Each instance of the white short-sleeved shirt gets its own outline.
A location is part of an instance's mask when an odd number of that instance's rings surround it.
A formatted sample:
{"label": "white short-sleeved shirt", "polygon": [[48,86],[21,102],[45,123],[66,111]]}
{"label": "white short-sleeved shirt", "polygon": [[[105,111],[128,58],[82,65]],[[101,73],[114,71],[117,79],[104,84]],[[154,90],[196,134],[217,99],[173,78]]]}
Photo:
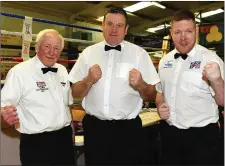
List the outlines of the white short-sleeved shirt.
{"label": "white short-sleeved shirt", "polygon": [[169,106],[170,112],[170,116],[167,122],[171,125],[178,127],[176,128],[186,129],[190,127],[200,127],[208,125],[210,123],[216,123],[218,120],[218,106],[215,101],[213,97],[215,95],[212,89],[202,78],[202,74],[204,66],[209,62],[217,62],[220,67],[222,78],[223,76],[223,61],[219,58],[217,54],[197,44],[196,44],[193,49],[189,52],[186,60],[184,60],[180,57],[174,60],[174,55],[178,51],[175,49],[163,57],[160,61],[158,69],[165,101]]}
{"label": "white short-sleeved shirt", "polygon": [[113,49],[105,52],[104,48],[106,41],[101,42],[86,48],[82,53],[78,59],[78,60],[72,69],[69,75],[69,80],[73,83],[80,81],[88,75],[88,71],[90,67],[96,64],[100,66],[102,72],[102,76],[100,80],[94,84],[93,84],[88,93],[84,98],[81,104],[88,114],[94,115],[100,119],[106,120],[119,119],[131,119],[136,117],[139,113],[142,107],[142,103],[143,101],[138,91],[133,90],[129,83],[128,77],[131,70],[135,68],[141,72],[143,80],[147,83],[153,85],[159,82],[159,78],[154,66],[148,54],[145,50],[138,46],[126,41],[121,42],[121,52]]}
{"label": "white short-sleeved shirt", "polygon": [[8,105],[13,105],[16,107],[19,119],[19,124],[16,125],[16,129],[20,132],[29,134],[40,133],[46,131],[52,131],[57,130],[69,125],[71,121],[71,114],[68,106],[72,103],[72,97],[70,91],[70,85],[68,79],[68,73],[65,67],[59,64],[55,64],[54,67],[58,68],[57,73],[49,72],[43,75],[41,68],[45,67],[38,58],[37,55],[31,59],[27,61],[21,63],[15,66],[9,71],[7,75],[5,84],[1,92],[1,107]]}

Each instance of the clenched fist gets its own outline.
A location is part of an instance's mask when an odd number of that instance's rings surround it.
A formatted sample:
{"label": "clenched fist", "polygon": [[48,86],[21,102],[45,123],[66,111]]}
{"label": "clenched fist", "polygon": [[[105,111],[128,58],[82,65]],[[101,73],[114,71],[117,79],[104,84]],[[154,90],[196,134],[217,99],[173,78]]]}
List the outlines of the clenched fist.
{"label": "clenched fist", "polygon": [[159,115],[162,120],[167,120],[169,118],[170,114],[169,109],[169,105],[165,103],[161,104],[157,109],[157,111]]}
{"label": "clenched fist", "polygon": [[3,119],[7,124],[12,125],[13,125],[19,122],[19,120],[18,115],[17,115],[15,106],[11,105],[7,105],[9,106],[6,106],[2,108],[1,109],[1,115]]}
{"label": "clenched fist", "polygon": [[144,81],[143,81],[141,72],[133,68],[129,73],[129,84],[133,89],[137,91],[139,86],[143,84]]}
{"label": "clenched fist", "polygon": [[87,75],[87,80],[88,80],[90,84],[94,84],[95,83],[102,77],[102,73],[101,69],[99,65],[96,64],[94,65],[93,66],[89,68],[88,77]]}
{"label": "clenched fist", "polygon": [[214,62],[210,62],[208,63],[204,66],[203,73],[203,77],[205,77],[211,82],[215,82],[220,78],[221,78],[220,68],[218,64],[219,63]]}

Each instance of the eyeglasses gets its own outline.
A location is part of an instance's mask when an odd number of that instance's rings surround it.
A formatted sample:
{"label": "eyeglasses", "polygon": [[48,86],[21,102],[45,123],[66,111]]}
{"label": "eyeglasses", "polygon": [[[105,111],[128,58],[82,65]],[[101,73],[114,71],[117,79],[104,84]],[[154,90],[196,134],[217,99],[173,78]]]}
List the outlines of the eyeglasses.
{"label": "eyeglasses", "polygon": [[111,22],[106,22],[106,26],[111,29],[116,28],[117,29],[121,29],[125,27],[125,24],[121,23],[117,24],[116,25]]}
{"label": "eyeglasses", "polygon": [[172,31],[172,34],[176,36],[182,36],[180,35],[191,36],[194,32],[194,30],[190,30],[182,31],[178,30],[176,31]]}

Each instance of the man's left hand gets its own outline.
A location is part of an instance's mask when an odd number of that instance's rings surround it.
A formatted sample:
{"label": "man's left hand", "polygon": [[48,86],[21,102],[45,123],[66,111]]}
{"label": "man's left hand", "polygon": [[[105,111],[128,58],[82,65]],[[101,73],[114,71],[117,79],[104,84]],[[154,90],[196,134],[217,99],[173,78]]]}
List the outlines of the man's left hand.
{"label": "man's left hand", "polygon": [[140,87],[144,81],[143,81],[141,72],[133,68],[129,73],[129,84],[133,89],[137,91],[138,89],[138,87]]}
{"label": "man's left hand", "polygon": [[215,82],[219,79],[221,78],[220,68],[218,64],[219,63],[214,62],[211,62],[207,63],[204,67],[203,72],[203,76],[204,76],[211,82]]}

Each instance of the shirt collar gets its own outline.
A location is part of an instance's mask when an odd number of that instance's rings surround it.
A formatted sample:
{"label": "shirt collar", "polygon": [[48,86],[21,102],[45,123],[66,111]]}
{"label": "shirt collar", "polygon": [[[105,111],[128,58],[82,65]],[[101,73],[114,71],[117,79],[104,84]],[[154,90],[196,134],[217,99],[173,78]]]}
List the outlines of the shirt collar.
{"label": "shirt collar", "polygon": [[188,56],[193,57],[196,52],[196,44],[195,44],[191,51],[188,53]]}
{"label": "shirt collar", "polygon": [[[196,48],[196,44],[195,44],[191,51],[190,51],[186,54],[190,57],[193,57],[195,53]],[[175,51],[174,54],[177,53],[179,53],[177,49],[175,47]]]}
{"label": "shirt collar", "polygon": [[[121,45],[121,52],[124,47],[125,43],[124,39],[122,42],[114,46],[113,47],[116,47],[117,45]],[[106,42],[106,40],[103,41],[105,47],[105,45],[107,45],[111,46],[111,47],[113,46],[109,44]]]}

